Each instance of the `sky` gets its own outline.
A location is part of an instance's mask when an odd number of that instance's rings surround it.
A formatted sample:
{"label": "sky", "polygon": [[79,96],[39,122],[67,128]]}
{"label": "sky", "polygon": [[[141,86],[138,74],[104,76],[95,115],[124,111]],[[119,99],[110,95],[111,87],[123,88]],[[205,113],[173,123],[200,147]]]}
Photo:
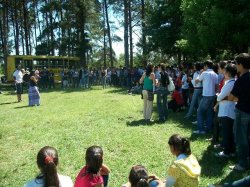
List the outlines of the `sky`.
{"label": "sky", "polygon": [[[111,33],[117,35],[123,40],[120,42],[114,42],[112,43],[112,47],[116,54],[117,58],[118,58],[120,54],[124,54],[124,28],[118,23],[124,18],[117,15],[112,14],[112,12],[109,12],[110,21],[113,22],[118,29],[117,29],[114,31],[110,31],[115,33]],[[139,40],[138,36],[135,34],[133,34],[133,44],[134,46],[133,51],[136,52],[136,47],[135,45]],[[136,27],[133,28],[136,29]]]}

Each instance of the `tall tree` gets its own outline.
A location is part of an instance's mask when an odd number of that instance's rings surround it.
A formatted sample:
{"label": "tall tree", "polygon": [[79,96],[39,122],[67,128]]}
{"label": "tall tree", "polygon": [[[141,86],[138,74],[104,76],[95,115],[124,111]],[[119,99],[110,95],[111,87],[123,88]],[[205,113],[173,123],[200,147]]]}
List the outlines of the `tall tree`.
{"label": "tall tree", "polygon": [[144,67],[146,67],[147,63],[146,65],[146,39],[145,28],[146,30],[145,25],[145,1],[143,0],[141,0],[141,25],[142,35],[141,33],[142,37],[141,41],[142,51],[142,59]]}
{"label": "tall tree", "polygon": [[129,62],[131,69],[133,66],[133,31],[132,26],[133,28],[132,23],[132,9],[131,5],[132,7],[131,2],[132,4],[131,0],[128,0],[128,14],[129,30],[129,52],[130,50],[129,55]]}
{"label": "tall tree", "polygon": [[2,46],[1,47],[3,51],[4,65],[4,69],[6,73],[7,71],[7,57],[9,53],[8,48],[8,33],[9,29],[8,20],[8,0],[3,0],[1,4],[1,17],[0,21],[1,41]]}
{"label": "tall tree", "polygon": [[129,8],[129,0],[124,0],[124,47],[125,63],[125,67],[128,67],[129,65],[129,44],[128,40],[129,28],[128,29],[129,25],[129,18],[128,14]]}
{"label": "tall tree", "polygon": [[108,10],[107,2],[108,1],[104,0],[105,14],[106,17],[107,31],[109,43],[109,52],[111,67],[112,67],[114,66],[113,61],[113,55],[112,42],[111,33],[109,21]]}

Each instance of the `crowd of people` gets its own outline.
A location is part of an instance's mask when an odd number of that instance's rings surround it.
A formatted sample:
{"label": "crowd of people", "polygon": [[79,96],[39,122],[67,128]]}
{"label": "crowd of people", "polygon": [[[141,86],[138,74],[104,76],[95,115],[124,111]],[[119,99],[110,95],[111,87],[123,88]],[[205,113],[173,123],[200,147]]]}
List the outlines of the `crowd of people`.
{"label": "crowd of people", "polygon": [[[92,146],[87,148],[85,156],[85,164],[76,177],[74,184],[70,177],[59,174],[57,170],[57,166],[59,162],[58,152],[54,147],[46,146],[37,153],[37,165],[40,171],[37,177],[27,182],[23,187],[74,187],[108,187],[110,168],[103,163],[104,152],[100,146]],[[176,160],[171,165],[168,170],[168,175],[164,181],[153,175],[149,175],[147,169],[141,165],[136,165],[132,167],[128,177],[128,182],[121,187],[161,187],[165,186],[170,187],[185,187],[191,186],[193,187],[198,186],[201,168],[197,160],[193,154],[192,156],[189,140],[177,134],[175,134],[170,137],[168,142],[171,153],[176,156]]]}
{"label": "crowd of people", "polygon": [[[193,131],[193,134],[203,135],[212,132],[213,136],[211,139],[214,143],[220,141],[219,144],[215,144],[215,148],[219,148],[222,150],[214,155],[221,158],[228,158],[237,156],[238,163],[228,168],[238,171],[244,171],[248,169],[250,165],[249,161],[250,153],[249,133],[250,127],[250,78],[250,55],[246,53],[241,53],[233,60],[222,61],[218,63],[214,63],[209,59],[202,64],[198,62],[192,67],[184,67],[185,69],[179,68],[179,71],[175,71],[172,75],[175,85],[175,89],[171,96],[172,99],[167,106],[175,111],[189,107],[185,116],[186,119],[192,119],[194,113],[196,113],[196,121],[192,123],[197,125],[197,130]],[[167,95],[169,92],[168,87],[171,74],[165,70],[165,66],[161,63],[158,67],[159,76],[154,69],[153,65],[149,64],[140,80],[143,85],[143,91],[142,89],[144,107],[143,114],[146,123],[151,121],[154,93],[157,93],[157,104],[159,121],[165,121],[167,118],[167,111],[165,108],[162,113],[162,103],[166,106]],[[249,179],[247,178],[242,182],[249,184]],[[236,182],[238,185],[240,182]]]}
{"label": "crowd of people", "polygon": [[[162,63],[155,67],[151,64],[148,64],[144,71],[142,68],[135,68],[131,69],[125,68],[118,68],[104,69],[100,70],[83,68],[78,71],[73,66],[71,70],[61,72],[62,88],[66,88],[70,86],[76,88],[80,86],[88,89],[91,85],[100,84],[105,88],[107,84],[118,86],[128,86],[129,92],[141,89],[143,104],[143,117],[146,123],[152,123],[153,102],[155,94],[157,97],[157,106],[159,122],[165,122],[168,117],[168,112],[171,108],[174,112],[181,111],[187,111],[185,118],[190,120],[196,118],[193,124],[197,124],[197,130],[193,131],[193,134],[202,135],[212,132],[213,136],[211,139],[212,143],[217,143],[213,146],[222,150],[215,154],[215,156],[223,158],[235,157],[237,154],[238,163],[230,167],[231,170],[244,171],[248,169],[250,165],[249,160],[250,145],[249,144],[250,106],[250,55],[246,53],[241,53],[233,60],[226,60],[214,63],[210,59],[203,63],[197,62],[192,66],[181,66],[178,68],[168,68]],[[43,73],[36,71],[31,73],[29,91],[29,106],[40,105],[40,95],[36,85],[42,82]],[[18,103],[23,99],[21,97],[22,89],[21,85],[22,81],[22,71],[20,65],[13,74],[16,85]],[[167,179],[177,186],[176,181],[172,178]],[[186,155],[185,159],[195,159],[188,156],[188,152],[185,152]],[[171,99],[168,103],[167,99],[170,94]],[[139,166],[139,170],[143,170],[143,166]],[[183,153],[176,154],[178,161],[178,156]],[[173,83],[174,89],[170,88]],[[132,173],[136,171],[135,167]]]}

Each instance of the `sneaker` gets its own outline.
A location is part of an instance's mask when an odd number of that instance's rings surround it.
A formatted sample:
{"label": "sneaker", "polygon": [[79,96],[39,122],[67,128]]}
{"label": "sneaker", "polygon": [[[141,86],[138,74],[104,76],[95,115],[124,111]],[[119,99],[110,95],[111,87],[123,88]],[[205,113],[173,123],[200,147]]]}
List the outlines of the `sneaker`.
{"label": "sneaker", "polygon": [[216,149],[224,148],[220,145],[222,144],[215,144],[214,147]]}
{"label": "sneaker", "polygon": [[190,115],[186,115],[185,117],[184,115],[184,119],[190,119],[192,117]]}
{"label": "sneaker", "polygon": [[193,134],[205,134],[207,132],[203,131],[195,130],[197,131],[193,131]]}
{"label": "sneaker", "polygon": [[192,124],[197,124],[197,121],[193,121],[195,122],[192,122]]}
{"label": "sneaker", "polygon": [[239,171],[245,171],[246,169],[238,164],[235,164],[237,165],[230,166],[228,167],[232,170]]}
{"label": "sneaker", "polygon": [[222,151],[220,152],[215,154],[216,157],[223,158],[229,158],[230,156],[230,154],[225,154],[224,151]]}

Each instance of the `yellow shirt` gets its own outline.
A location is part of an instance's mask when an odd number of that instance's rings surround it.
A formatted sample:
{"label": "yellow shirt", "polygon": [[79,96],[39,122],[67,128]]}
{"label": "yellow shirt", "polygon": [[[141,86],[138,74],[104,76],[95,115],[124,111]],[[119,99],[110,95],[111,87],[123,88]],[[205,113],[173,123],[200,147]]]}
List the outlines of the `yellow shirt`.
{"label": "yellow shirt", "polygon": [[174,185],[174,187],[198,187],[199,181],[199,177],[201,170],[201,168],[197,160],[193,155],[190,155],[186,158],[174,161],[172,165],[170,167],[168,171],[168,176],[173,177],[176,181]]}

